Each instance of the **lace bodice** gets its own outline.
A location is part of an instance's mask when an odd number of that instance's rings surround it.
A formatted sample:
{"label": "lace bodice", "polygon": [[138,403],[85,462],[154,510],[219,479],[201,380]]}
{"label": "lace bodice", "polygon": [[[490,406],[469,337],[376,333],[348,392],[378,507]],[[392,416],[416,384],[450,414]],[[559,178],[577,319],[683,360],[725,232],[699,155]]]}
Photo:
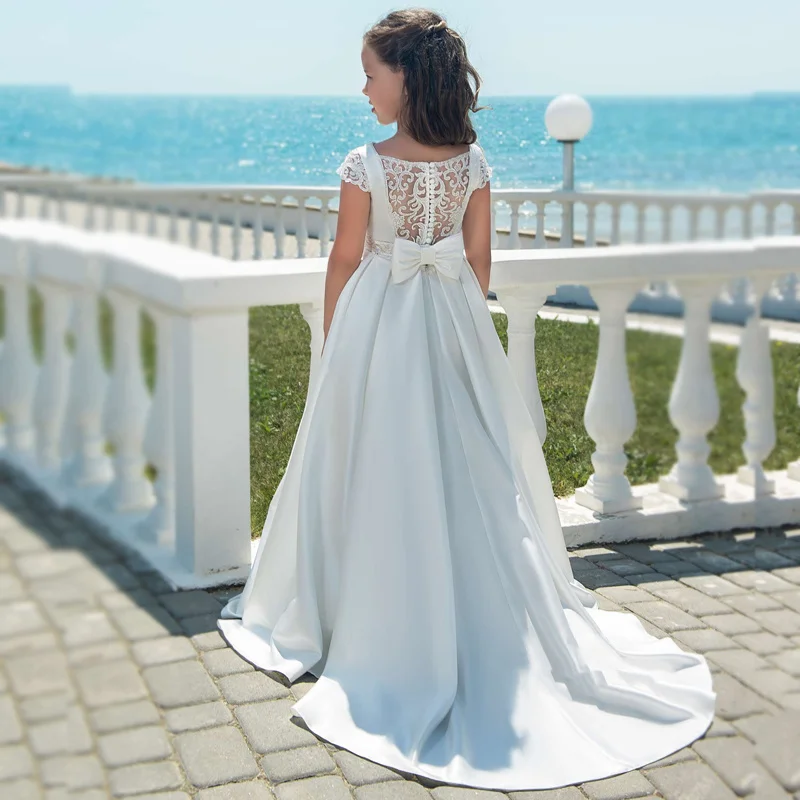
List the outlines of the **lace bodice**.
{"label": "lace bodice", "polygon": [[[391,215],[396,236],[421,244],[433,244],[442,238],[459,231],[468,200],[470,151],[442,161],[428,162],[411,161],[378,154],[384,173]],[[345,181],[356,185],[367,193],[371,191],[367,170],[358,148],[349,152],[336,172]],[[492,169],[488,164],[482,150],[478,147],[479,159],[478,180],[474,188],[482,188],[491,177]],[[368,233],[367,249],[372,244]]]}

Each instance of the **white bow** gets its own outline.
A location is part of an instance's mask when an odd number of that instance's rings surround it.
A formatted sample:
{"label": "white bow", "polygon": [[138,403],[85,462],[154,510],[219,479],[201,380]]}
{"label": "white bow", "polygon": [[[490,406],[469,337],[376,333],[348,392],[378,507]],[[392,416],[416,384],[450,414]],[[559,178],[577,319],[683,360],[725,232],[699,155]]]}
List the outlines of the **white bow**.
{"label": "white bow", "polygon": [[394,242],[391,267],[392,281],[398,283],[408,280],[422,268],[437,269],[441,275],[454,279],[458,278],[464,258],[462,231],[445,237],[431,245],[420,245],[412,241],[397,237]]}

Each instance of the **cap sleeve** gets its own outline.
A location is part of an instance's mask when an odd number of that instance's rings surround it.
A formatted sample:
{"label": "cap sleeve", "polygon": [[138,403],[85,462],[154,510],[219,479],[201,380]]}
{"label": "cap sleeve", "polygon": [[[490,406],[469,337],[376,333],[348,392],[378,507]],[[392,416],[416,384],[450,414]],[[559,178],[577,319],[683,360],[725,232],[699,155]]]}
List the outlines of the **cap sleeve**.
{"label": "cap sleeve", "polygon": [[478,180],[475,188],[483,188],[492,176],[493,168],[488,163],[482,148],[479,148],[479,169]]}
{"label": "cap sleeve", "polygon": [[356,185],[365,192],[369,192],[370,189],[366,167],[360,154],[357,150],[351,150],[336,171],[343,181],[351,183]]}

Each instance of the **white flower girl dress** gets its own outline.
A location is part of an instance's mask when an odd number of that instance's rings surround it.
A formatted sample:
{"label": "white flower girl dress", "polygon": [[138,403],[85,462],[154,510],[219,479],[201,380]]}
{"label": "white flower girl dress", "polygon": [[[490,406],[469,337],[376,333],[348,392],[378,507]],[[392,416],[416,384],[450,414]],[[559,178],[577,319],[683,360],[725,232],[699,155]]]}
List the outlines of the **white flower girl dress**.
{"label": "white flower girl dress", "polygon": [[464,254],[461,221],[471,193],[492,175],[481,147],[440,162],[413,162],[381,155],[369,143],[350,151],[337,173],[371,194],[371,209],[363,259],[341,292],[285,473],[272,500],[245,590],[226,604],[218,625],[227,642],[252,664],[295,680],[308,671],[318,680],[291,708],[321,738],[383,765],[444,782],[500,790],[552,788],[620,774],[671,754],[702,735],[713,720],[716,696],[706,658],[648,633],[634,614],[599,610],[595,595],[573,577],[537,429],[514,379],[477,279]]}

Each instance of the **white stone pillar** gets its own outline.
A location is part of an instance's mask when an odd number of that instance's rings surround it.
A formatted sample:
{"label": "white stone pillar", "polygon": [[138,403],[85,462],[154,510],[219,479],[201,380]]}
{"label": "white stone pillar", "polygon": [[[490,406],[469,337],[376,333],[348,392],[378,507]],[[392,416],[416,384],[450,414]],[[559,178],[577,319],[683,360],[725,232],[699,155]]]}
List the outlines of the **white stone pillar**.
{"label": "white stone pillar", "polygon": [[249,370],[248,313],[246,309],[238,312],[173,317],[173,386],[175,438],[176,555],[181,567],[200,579],[214,574],[218,582],[245,576],[249,570],[251,553],[250,518]]}
{"label": "white stone pillar", "polygon": [[599,308],[600,339],[596,367],[584,415],[585,428],[597,446],[591,458],[595,471],[585,486],[575,491],[576,502],[598,513],[608,514],[641,507],[641,497],[634,496],[625,471],[627,460],[622,447],[636,430],[636,413],[627,370],[625,332],[625,317],[627,309],[639,286],[627,285],[593,287],[592,294]]}
{"label": "white stone pillar", "polygon": [[499,301],[507,314],[508,357],[511,370],[524,398],[536,428],[540,441],[544,443],[547,433],[547,427],[539,390],[535,354],[535,326],[538,313],[555,287],[544,285],[519,287],[496,292]]}
{"label": "white stone pillar", "polygon": [[696,501],[716,498],[724,495],[724,489],[716,480],[707,462],[710,451],[706,436],[718,423],[720,406],[713,373],[709,334],[710,305],[719,292],[718,283],[678,281],[677,286],[684,300],[684,336],[679,367],[672,389],[669,404],[670,419],[680,435],[676,446],[677,462],[668,475],[659,480],[659,490],[685,501]]}
{"label": "white stone pillar", "polygon": [[741,339],[736,371],[737,380],[747,396],[743,407],[746,436],[742,448],[747,463],[737,471],[738,481],[754,488],[755,497],[773,493],[775,489],[775,483],[766,477],[762,464],[774,447],[776,439],[774,415],[774,381],[768,329],[761,320],[760,307],[762,298],[770,289],[771,281],[760,278],[753,278],[752,285],[755,296],[754,310],[745,326]]}

